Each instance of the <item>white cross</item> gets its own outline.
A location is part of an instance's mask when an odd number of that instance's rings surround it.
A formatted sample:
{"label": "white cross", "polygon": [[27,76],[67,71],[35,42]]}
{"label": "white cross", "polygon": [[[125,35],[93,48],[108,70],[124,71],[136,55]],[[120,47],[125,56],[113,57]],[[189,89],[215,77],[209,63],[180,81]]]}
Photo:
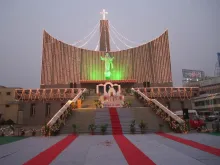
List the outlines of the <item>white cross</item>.
{"label": "white cross", "polygon": [[104,21],[106,17],[106,13],[107,14],[109,13],[104,10],[106,9],[103,9],[102,12],[99,13],[103,15],[103,19]]}

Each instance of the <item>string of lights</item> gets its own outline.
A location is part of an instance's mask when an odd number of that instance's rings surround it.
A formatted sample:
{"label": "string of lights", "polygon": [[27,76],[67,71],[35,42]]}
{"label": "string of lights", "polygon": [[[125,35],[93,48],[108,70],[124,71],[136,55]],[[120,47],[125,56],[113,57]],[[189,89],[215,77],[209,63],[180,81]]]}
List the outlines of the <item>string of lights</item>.
{"label": "string of lights", "polygon": [[110,23],[110,22],[109,20],[109,24],[112,29],[114,29],[115,32],[123,38],[129,42],[134,44],[136,45],[140,44],[139,43],[132,41],[125,37],[120,33],[119,33],[115,27]]}
{"label": "string of lights", "polygon": [[99,22],[98,22],[90,33],[82,39],[74,43],[73,46],[75,46],[79,43],[80,43],[90,36],[96,29],[99,25]]}

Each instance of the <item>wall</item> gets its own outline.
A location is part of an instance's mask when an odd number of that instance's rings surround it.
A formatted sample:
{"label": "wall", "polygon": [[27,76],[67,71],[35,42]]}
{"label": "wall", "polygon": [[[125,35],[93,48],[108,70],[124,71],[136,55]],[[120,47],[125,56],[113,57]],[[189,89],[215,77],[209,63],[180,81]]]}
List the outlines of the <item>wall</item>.
{"label": "wall", "polygon": [[[56,113],[61,108],[61,104],[64,103],[64,104],[68,101],[48,101],[47,103],[50,103],[51,105],[50,115],[46,116],[46,102],[45,102],[39,101],[34,101],[32,102],[24,102],[20,104],[22,104],[21,108],[23,111],[23,124],[26,125],[42,125],[48,122]],[[36,105],[35,110],[35,115],[31,116],[31,104],[33,104],[34,103]]]}
{"label": "wall", "polygon": [[[5,120],[11,119],[12,120],[16,123],[17,123],[17,116],[19,108],[19,104],[14,98],[14,92],[15,88],[11,88],[3,87],[1,85],[0,90],[0,114],[2,115],[1,118],[3,118]],[[8,96],[7,92],[11,93]]]}

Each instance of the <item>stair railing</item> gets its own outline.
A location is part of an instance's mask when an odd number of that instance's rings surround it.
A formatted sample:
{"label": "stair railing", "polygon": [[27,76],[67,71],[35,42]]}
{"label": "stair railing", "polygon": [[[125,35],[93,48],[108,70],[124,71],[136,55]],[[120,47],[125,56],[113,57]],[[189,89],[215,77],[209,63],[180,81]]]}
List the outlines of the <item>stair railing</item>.
{"label": "stair railing", "polygon": [[134,88],[130,89],[134,92],[138,93],[139,95],[149,102],[152,102],[157,106],[170,117],[174,120],[180,124],[184,124],[186,122],[183,120],[178,116],[162,104],[155,99],[151,99],[144,94],[139,90],[135,90]]}
{"label": "stair railing", "polygon": [[76,102],[80,97],[82,94],[86,92],[86,91],[85,87],[84,89],[78,89],[80,90],[74,98],[75,99],[69,100],[68,100],[64,106],[55,114],[47,124],[47,126],[52,127],[57,121],[58,120],[59,120],[62,115],[66,112],[68,108],[71,104]]}

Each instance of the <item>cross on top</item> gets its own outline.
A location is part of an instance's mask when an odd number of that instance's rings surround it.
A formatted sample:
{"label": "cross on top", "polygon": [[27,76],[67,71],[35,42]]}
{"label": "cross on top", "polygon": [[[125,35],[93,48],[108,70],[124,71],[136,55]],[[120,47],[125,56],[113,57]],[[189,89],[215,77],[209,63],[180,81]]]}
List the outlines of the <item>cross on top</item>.
{"label": "cross on top", "polygon": [[99,13],[103,16],[103,20],[105,20],[106,16],[106,14],[107,14],[109,13],[105,11],[107,10],[103,9],[102,12]]}

